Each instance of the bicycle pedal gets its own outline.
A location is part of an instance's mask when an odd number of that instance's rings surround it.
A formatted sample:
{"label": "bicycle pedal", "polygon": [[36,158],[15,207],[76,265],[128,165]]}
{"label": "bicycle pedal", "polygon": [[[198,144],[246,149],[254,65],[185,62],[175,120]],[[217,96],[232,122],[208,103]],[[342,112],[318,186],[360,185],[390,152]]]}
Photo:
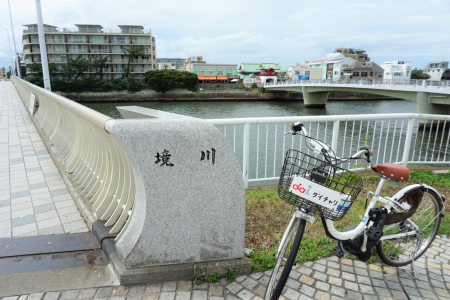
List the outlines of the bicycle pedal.
{"label": "bicycle pedal", "polygon": [[371,226],[367,231],[366,233],[368,238],[375,241],[379,240],[383,234],[383,230],[381,229],[379,229],[373,226]]}
{"label": "bicycle pedal", "polygon": [[332,253],[333,251],[333,255],[334,253],[337,257],[342,258],[345,256],[345,253],[340,246],[336,246],[338,247],[333,248]]}

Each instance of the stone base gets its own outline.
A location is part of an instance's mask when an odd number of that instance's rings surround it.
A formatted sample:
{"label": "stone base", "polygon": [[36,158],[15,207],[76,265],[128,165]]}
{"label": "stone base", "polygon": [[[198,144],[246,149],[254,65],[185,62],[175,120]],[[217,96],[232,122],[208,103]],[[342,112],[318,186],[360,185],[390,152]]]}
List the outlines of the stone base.
{"label": "stone base", "polygon": [[304,107],[307,108],[326,108],[326,105],[324,104],[305,104]]}
{"label": "stone base", "polygon": [[216,272],[223,275],[229,268],[233,268],[234,272],[236,276],[251,274],[251,261],[247,258],[212,261],[182,264],[178,264],[157,266],[146,267],[134,269],[127,269],[123,263],[118,257],[116,253],[114,253],[109,257],[110,263],[121,285],[139,284],[155,282],[181,280],[191,280],[200,275],[208,275]]}

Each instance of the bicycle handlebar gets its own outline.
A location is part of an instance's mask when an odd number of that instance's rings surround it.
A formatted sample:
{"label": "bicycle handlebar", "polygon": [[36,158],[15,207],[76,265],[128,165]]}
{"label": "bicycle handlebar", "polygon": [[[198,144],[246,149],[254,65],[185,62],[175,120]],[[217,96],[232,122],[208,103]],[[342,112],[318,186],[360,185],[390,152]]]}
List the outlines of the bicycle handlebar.
{"label": "bicycle handlebar", "polygon": [[[286,132],[285,134],[297,135],[300,130],[306,138],[305,141],[307,147],[311,150],[318,154],[323,153],[322,151],[324,150],[328,153],[326,154],[335,160],[343,162],[352,159],[356,159],[360,157],[364,154],[368,163],[371,163],[370,158],[372,155],[372,151],[366,146],[361,146],[359,151],[354,154],[349,158],[341,158],[335,155],[330,146],[320,141],[314,141],[309,137],[308,132],[301,122],[291,123],[292,132]],[[328,148],[329,150],[325,149]]]}

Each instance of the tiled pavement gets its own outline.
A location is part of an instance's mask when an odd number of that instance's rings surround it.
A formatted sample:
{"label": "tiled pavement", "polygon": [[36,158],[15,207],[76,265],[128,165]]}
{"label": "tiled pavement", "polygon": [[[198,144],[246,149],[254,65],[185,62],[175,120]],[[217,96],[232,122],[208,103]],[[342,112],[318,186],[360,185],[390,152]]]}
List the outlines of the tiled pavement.
{"label": "tiled pavement", "polygon": [[[310,299],[325,300],[339,300],[343,299],[360,300],[389,300],[450,299],[450,238],[439,235],[426,254],[419,259],[416,264],[420,277],[414,281],[404,270],[394,268],[333,257],[296,265],[291,273],[282,296],[281,300],[306,300]],[[194,285],[192,281],[175,281],[129,286],[117,286],[31,294],[3,298],[3,300],[37,300],[104,299],[125,300],[123,299],[157,300],[261,300],[271,271],[261,273],[255,273],[248,276],[241,276],[231,283],[227,283],[224,278],[216,284],[206,283],[199,285]]]}
{"label": "tiled pavement", "polygon": [[87,227],[48,152],[15,89],[11,82],[0,82],[0,238],[88,231]]}

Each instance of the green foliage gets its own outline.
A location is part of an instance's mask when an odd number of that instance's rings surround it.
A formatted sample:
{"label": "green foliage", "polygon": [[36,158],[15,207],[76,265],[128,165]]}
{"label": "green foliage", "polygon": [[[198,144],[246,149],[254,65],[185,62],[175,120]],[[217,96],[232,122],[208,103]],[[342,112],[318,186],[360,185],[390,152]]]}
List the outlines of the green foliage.
{"label": "green foliage", "polygon": [[266,253],[262,250],[258,252],[252,252],[249,254],[245,254],[245,256],[251,260],[251,266],[252,272],[264,272],[264,271],[272,269],[275,265],[276,261],[276,258],[273,253]]}
{"label": "green foliage", "polygon": [[92,66],[91,67],[91,63],[87,60],[79,56],[79,57],[75,59],[69,58],[67,65],[65,65],[64,72],[68,75],[74,74],[75,76],[75,80],[76,80],[81,77],[83,77],[84,73],[90,70]]}
{"label": "green foliage", "polygon": [[230,282],[234,280],[236,276],[235,277],[234,269],[230,268],[229,268],[225,274],[224,273],[225,277],[225,278],[227,282]]}
{"label": "green foliage", "polygon": [[433,175],[431,171],[411,171],[410,178],[424,182],[432,186],[446,187],[450,187],[450,173]]}
{"label": "green foliage", "polygon": [[[34,62],[34,63],[28,66],[32,74],[32,77],[38,78],[41,80],[43,80],[43,72],[42,65],[43,64]],[[52,77],[52,75],[59,73],[58,65],[55,63],[48,63],[48,66],[50,78]]]}
{"label": "green foliage", "polygon": [[143,56],[145,53],[145,47],[141,45],[137,46],[132,46],[128,48],[123,48],[124,54],[124,55],[128,57],[128,61],[127,65],[123,74],[125,78],[128,78],[130,75],[130,65],[133,60],[135,57],[136,56]]}
{"label": "green foliage", "polygon": [[153,70],[145,73],[144,75],[146,83],[153,89],[158,92],[164,92],[177,88],[184,88],[188,89],[191,88],[195,88],[198,81],[198,78],[196,74],[191,72],[174,70]]}
{"label": "green foliage", "polygon": [[195,280],[195,284],[198,285],[200,285],[204,282],[201,280]]}
{"label": "green foliage", "polygon": [[97,56],[95,57],[93,62],[92,63],[92,69],[100,76],[100,80],[103,80],[103,70],[106,66],[106,62],[108,61],[108,57],[106,54],[105,56],[101,55],[102,56]]}
{"label": "green foliage", "polygon": [[415,68],[415,69],[411,71],[411,79],[427,79],[431,78],[431,76],[427,74],[424,74],[422,70]]}
{"label": "green foliage", "polygon": [[191,87],[193,88],[187,88],[187,90],[188,90],[195,93],[200,93],[200,89],[196,87]]}
{"label": "green foliage", "polygon": [[251,85],[252,90],[253,88],[257,88],[258,86],[256,82],[253,82]]}
{"label": "green foliage", "polygon": [[204,279],[206,280],[204,281],[215,283],[213,282],[217,282],[221,279],[221,275],[216,272],[209,275],[206,275]]}

